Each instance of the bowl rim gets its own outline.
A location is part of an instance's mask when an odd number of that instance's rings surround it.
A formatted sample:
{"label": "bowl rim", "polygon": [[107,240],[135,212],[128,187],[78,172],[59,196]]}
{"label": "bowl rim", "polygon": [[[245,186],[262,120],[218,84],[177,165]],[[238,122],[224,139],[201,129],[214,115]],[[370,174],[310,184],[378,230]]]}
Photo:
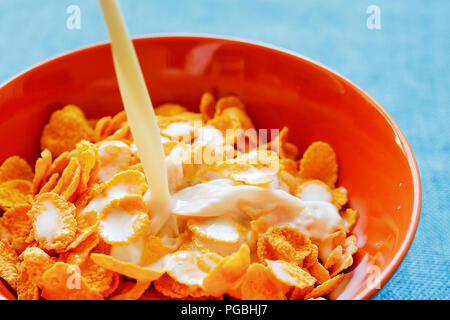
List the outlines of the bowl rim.
{"label": "bowl rim", "polygon": [[[370,101],[375,108],[389,124],[396,134],[396,141],[406,155],[409,167],[413,178],[414,196],[414,201],[411,219],[406,236],[403,240],[400,248],[394,256],[392,260],[378,277],[380,278],[380,289],[367,287],[351,299],[362,300],[371,298],[380,291],[393,275],[404,259],[413,241],[418,225],[420,216],[422,196],[420,173],[418,167],[417,162],[410,145],[401,129],[384,108],[374,99],[357,85],[346,77],[319,62],[294,51],[260,41],[244,39],[239,37],[218,35],[203,33],[157,33],[150,35],[140,35],[132,37],[133,42],[136,43],[147,40],[168,38],[169,39],[193,39],[218,40],[246,45],[264,49],[268,49],[277,53],[287,55],[302,60],[336,76],[353,88],[366,99]],[[33,70],[41,68],[48,64],[53,63],[70,55],[79,54],[85,51],[95,50],[110,45],[110,42],[106,41],[81,47],[77,49],[66,51],[41,62],[34,64],[0,84],[0,91],[9,84],[22,77]]]}

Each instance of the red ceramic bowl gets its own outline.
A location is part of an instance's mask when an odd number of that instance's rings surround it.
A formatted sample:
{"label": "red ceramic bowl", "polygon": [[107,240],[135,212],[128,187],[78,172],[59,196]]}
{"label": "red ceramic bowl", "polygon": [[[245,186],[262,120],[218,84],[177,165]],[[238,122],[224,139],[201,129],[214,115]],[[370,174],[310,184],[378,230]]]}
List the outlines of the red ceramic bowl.
{"label": "red ceramic bowl", "polygon": [[[280,128],[287,125],[290,129],[290,139],[303,152],[310,143],[319,140],[328,142],[336,151],[340,168],[339,185],[345,186],[349,193],[351,206],[360,212],[361,217],[354,231],[358,238],[359,252],[356,267],[339,298],[352,299],[366,299],[371,297],[392,275],[401,262],[411,243],[418,223],[421,201],[421,189],[418,169],[410,146],[400,129],[384,109],[358,87],[331,70],[297,54],[265,45],[225,38],[193,36],[155,36],[134,41],[154,105],[166,102],[177,102],[197,111],[201,94],[209,90],[219,97],[233,93],[242,99],[258,128]],[[53,59],[29,70],[0,87],[0,162],[12,155],[20,155],[33,164],[39,153],[39,138],[51,112],[69,103],[79,105],[89,117],[95,118],[116,113],[122,109],[122,105],[108,43],[72,52]],[[0,285],[0,297],[13,298],[4,285]]]}

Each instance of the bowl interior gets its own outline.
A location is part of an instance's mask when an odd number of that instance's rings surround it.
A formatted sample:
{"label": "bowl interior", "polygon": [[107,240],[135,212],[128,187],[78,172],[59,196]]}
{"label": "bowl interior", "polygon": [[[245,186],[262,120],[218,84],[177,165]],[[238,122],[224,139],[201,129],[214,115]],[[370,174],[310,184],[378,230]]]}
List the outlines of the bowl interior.
{"label": "bowl interior", "polygon": [[[389,116],[369,97],[355,86],[335,73],[304,58],[268,47],[234,40],[214,38],[173,36],[136,39],[135,43],[153,103],[177,102],[197,111],[201,94],[209,90],[219,97],[233,93],[242,99],[258,128],[280,128],[287,125],[290,129],[289,139],[303,152],[310,143],[319,140],[328,142],[336,151],[340,168],[339,184],[348,189],[351,206],[360,212],[360,219],[354,231],[360,247],[358,266],[346,281],[346,289],[339,294],[340,298],[369,298],[393,273],[409,247],[417,224],[420,204],[420,182],[413,155],[404,136]],[[39,153],[39,138],[51,112],[67,104],[75,104],[81,107],[88,117],[95,118],[116,113],[122,109],[121,101],[108,45],[98,45],[51,60],[26,72],[0,88],[0,162],[10,155],[18,154],[33,164]],[[0,296],[8,294],[0,283]],[[369,281],[379,274],[380,283]]]}

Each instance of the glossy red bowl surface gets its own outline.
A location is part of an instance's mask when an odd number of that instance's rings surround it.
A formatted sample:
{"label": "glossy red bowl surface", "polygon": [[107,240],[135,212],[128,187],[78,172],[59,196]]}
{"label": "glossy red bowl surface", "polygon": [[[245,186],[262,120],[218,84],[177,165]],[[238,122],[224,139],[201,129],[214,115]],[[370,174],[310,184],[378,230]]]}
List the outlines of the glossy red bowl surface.
{"label": "glossy red bowl surface", "polygon": [[[368,299],[390,278],[401,262],[411,244],[418,222],[421,203],[421,187],[418,169],[411,149],[403,133],[384,109],[358,87],[331,70],[297,54],[262,44],[224,38],[196,36],[156,36],[134,40],[153,103],[177,102],[197,111],[202,92],[210,91],[219,97],[233,93],[242,99],[258,128],[271,128],[290,127],[290,141],[296,144],[302,153],[314,140],[327,141],[336,151],[340,168],[339,185],[347,187],[351,206],[359,211],[361,216],[354,231],[358,238],[358,245],[362,248],[357,255],[357,266],[346,280],[346,289],[337,297],[343,299]],[[77,104],[91,119],[114,114],[123,109],[113,66],[109,44],[101,44],[72,52],[50,60],[27,71],[0,87],[0,163],[10,155],[21,155],[33,165],[39,153],[39,140],[41,132],[53,111],[67,104]],[[13,298],[4,285],[0,284],[0,297]]]}

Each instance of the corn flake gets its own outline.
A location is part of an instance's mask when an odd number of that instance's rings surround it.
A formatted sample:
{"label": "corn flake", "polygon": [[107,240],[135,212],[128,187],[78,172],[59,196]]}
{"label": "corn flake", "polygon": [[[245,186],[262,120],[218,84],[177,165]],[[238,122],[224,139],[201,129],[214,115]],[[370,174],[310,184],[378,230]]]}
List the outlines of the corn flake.
{"label": "corn flake", "polygon": [[9,180],[0,184],[0,209],[5,211],[11,208],[31,204],[33,199],[32,192],[32,183],[27,180]]}
{"label": "corn flake", "polygon": [[343,188],[337,188],[332,191],[333,204],[338,208],[339,211],[344,205],[346,205],[348,201],[347,191]]}
{"label": "corn flake", "polygon": [[113,176],[122,171],[126,170],[129,166],[131,162],[132,154],[130,147],[126,143],[119,141],[110,141],[100,144],[98,149],[98,153],[101,165],[98,177],[101,182],[106,182],[110,180]]}
{"label": "corn flake", "polygon": [[0,183],[10,180],[25,180],[32,181],[34,176],[33,171],[29,164],[23,159],[17,156],[13,156],[8,158],[4,161],[0,167]]}
{"label": "corn flake", "polygon": [[334,151],[328,143],[318,141],[320,142],[315,142],[308,147],[300,161],[300,170],[299,174],[302,180],[318,180],[322,181],[333,188],[337,180],[337,175],[338,167]]}
{"label": "corn flake", "polygon": [[59,180],[60,176],[60,174],[59,173],[55,173],[51,175],[48,180],[40,189],[38,195],[42,195],[41,194],[50,192],[55,189]]}
{"label": "corn flake", "polygon": [[80,266],[81,275],[84,279],[88,287],[92,290],[98,293],[104,297],[107,295],[110,289],[111,285],[115,279],[115,273],[100,266],[93,262],[92,259],[86,259]]}
{"label": "corn flake", "polygon": [[111,300],[138,300],[144,293],[149,287],[151,285],[151,281],[147,281],[137,280],[133,287],[126,291],[126,292],[115,295],[111,297]]}
{"label": "corn flake", "polygon": [[208,275],[204,278],[203,287],[208,294],[215,296],[222,295],[235,286],[238,281],[243,277],[250,264],[250,250],[247,245],[242,245],[238,251],[223,259],[213,268],[209,271]]}
{"label": "corn flake", "polygon": [[44,181],[56,173],[60,175],[64,170],[66,168],[70,161],[72,156],[71,157],[72,152],[66,151],[61,154],[55,159],[53,161],[47,171],[44,177]]}
{"label": "corn flake", "polygon": [[328,294],[334,290],[339,284],[343,279],[344,275],[345,274],[341,274],[329,280],[328,280],[315,288],[309,293],[305,296],[305,300],[307,300],[313,298],[317,298],[322,297]]}
{"label": "corn flake", "polygon": [[269,269],[279,281],[288,286],[291,287],[291,286],[302,289],[308,287],[313,286],[316,281],[316,279],[303,269],[299,267],[296,263],[279,260],[276,261],[266,260],[266,263]]}
{"label": "corn flake", "polygon": [[200,286],[189,286],[183,283],[178,282],[169,275],[165,274],[153,282],[155,289],[162,294],[169,297],[174,298],[186,298],[191,296],[196,297],[200,297],[205,295],[205,293]]}
{"label": "corn flake", "polygon": [[80,165],[80,181],[77,190],[78,193],[81,194],[95,182],[100,169],[100,165],[98,159],[97,161],[98,155],[97,148],[92,144],[86,141],[82,141],[76,145],[76,156]]}
{"label": "corn flake", "polygon": [[78,268],[74,266],[61,262],[57,262],[42,275],[42,297],[48,300],[102,300],[103,296],[98,292],[90,288],[84,277],[80,273]]}
{"label": "corn flake", "polygon": [[[310,264],[314,262],[314,257],[317,253],[315,247],[306,235],[300,232],[295,228],[287,226],[281,227],[272,227],[265,233],[260,235],[257,244],[257,254],[260,262],[263,263],[267,260],[282,260],[290,262],[294,262],[303,267],[305,263]],[[311,254],[313,257],[305,261]]]}
{"label": "corn flake", "polygon": [[152,281],[157,279],[164,273],[159,270],[154,270],[147,268],[142,267],[138,265],[132,263],[121,261],[111,256],[106,254],[96,253],[92,253],[90,256],[93,261],[104,268],[118,273],[126,276],[133,279],[147,281]]}
{"label": "corn flake", "polygon": [[47,149],[42,151],[41,156],[36,162],[35,169],[35,174],[33,180],[33,192],[35,195],[39,191],[44,178],[47,176],[47,173],[51,166],[52,162],[52,153],[48,150]]}
{"label": "corn flake", "polygon": [[44,128],[41,139],[41,148],[50,150],[50,151],[54,156],[58,156],[64,152],[75,149],[77,143],[83,140],[90,140],[93,135],[93,131],[86,119],[82,110],[73,105],[69,105],[55,112],[51,115],[49,123]]}
{"label": "corn flake", "polygon": [[39,288],[36,283],[30,280],[28,273],[22,266],[23,265],[19,265],[18,272],[19,270],[19,275],[17,279],[17,287],[16,291],[18,300],[39,300],[40,295]]}
{"label": "corn flake", "polygon": [[169,117],[184,113],[188,111],[186,108],[178,104],[167,103],[165,104],[159,105],[159,106],[155,108],[155,114],[158,116],[162,116]]}
{"label": "corn flake", "polygon": [[17,288],[17,280],[19,275],[18,270],[19,262],[19,258],[17,254],[13,248],[9,244],[7,240],[0,240],[0,278],[3,278],[15,291]]}
{"label": "corn flake", "polygon": [[51,192],[61,195],[64,199],[69,200],[74,196],[76,192],[80,182],[80,178],[81,168],[80,164],[77,158],[71,158],[70,162],[64,170],[56,186]]}
{"label": "corn flake", "polygon": [[332,191],[328,185],[323,182],[319,180],[311,180],[304,182],[300,185],[296,191],[296,196],[301,199],[305,201],[321,201],[332,202],[333,198]]}
{"label": "corn flake", "polygon": [[45,272],[54,265],[55,261],[45,252],[41,249],[37,247],[28,247],[20,256],[21,261],[22,259],[21,267],[23,271],[28,273],[28,281],[32,282],[38,286],[42,286],[42,277]]}
{"label": "corn flake", "polygon": [[31,209],[28,214],[32,221],[32,229],[31,233],[34,239],[38,241],[41,247],[50,250],[62,251],[74,240],[76,233],[75,207],[72,203],[68,202],[62,197],[54,193],[46,193],[37,197]]}
{"label": "corn flake", "polygon": [[241,290],[241,298],[244,300],[286,300],[285,290],[280,282],[266,266],[258,263],[252,263],[247,270],[243,278],[240,290]]}
{"label": "corn flake", "polygon": [[211,93],[207,92],[202,95],[199,108],[201,115],[202,113],[203,121],[206,121],[205,122],[214,117],[215,111],[215,99],[213,95]]}
{"label": "corn flake", "polygon": [[126,196],[119,200],[114,200],[102,210],[100,217],[99,233],[105,242],[116,245],[123,245],[131,242],[137,239],[141,235],[147,231],[150,223],[150,218],[148,214],[149,209],[140,196]]}
{"label": "corn flake", "polygon": [[11,245],[16,251],[20,252],[24,250],[28,245],[27,240],[31,227],[31,221],[26,213],[31,209],[31,205],[23,205],[25,206],[20,206],[7,210],[0,219],[0,229],[3,229],[6,234],[5,237],[9,240]]}
{"label": "corn flake", "polygon": [[97,233],[91,233],[84,237],[86,233],[82,233],[79,237],[76,238],[74,242],[69,245],[66,252],[62,253],[59,258],[60,261],[66,262],[72,265],[80,265],[87,260],[90,253],[96,248],[100,241],[99,237]]}
{"label": "corn flake", "polygon": [[350,208],[347,208],[343,214],[342,216],[346,222],[346,230],[344,230],[348,233],[352,232],[354,227],[358,221],[359,215],[358,211]]}

